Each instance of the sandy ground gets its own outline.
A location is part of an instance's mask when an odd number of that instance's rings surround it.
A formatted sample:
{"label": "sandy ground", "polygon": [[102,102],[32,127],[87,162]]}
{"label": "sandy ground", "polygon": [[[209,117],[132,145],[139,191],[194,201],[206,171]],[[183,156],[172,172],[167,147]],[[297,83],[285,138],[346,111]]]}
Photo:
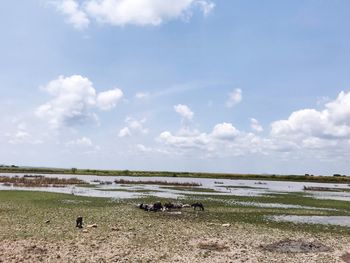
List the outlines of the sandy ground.
{"label": "sandy ground", "polygon": [[[2,238],[0,242],[0,262],[143,262],[284,262],[345,262],[340,257],[350,250],[350,238],[327,234],[319,234],[315,235],[296,232],[292,234],[287,231],[275,229],[266,229],[254,225],[244,224],[236,224],[228,226],[212,223],[202,223],[194,225],[183,221],[169,221],[169,224],[153,225],[148,222],[137,221],[132,227],[121,224],[105,227],[73,229],[73,237],[69,239],[56,240],[30,237]],[[261,246],[288,238],[296,240],[300,239],[310,242],[319,242],[333,249],[329,252],[305,253],[280,253],[264,251]]]}

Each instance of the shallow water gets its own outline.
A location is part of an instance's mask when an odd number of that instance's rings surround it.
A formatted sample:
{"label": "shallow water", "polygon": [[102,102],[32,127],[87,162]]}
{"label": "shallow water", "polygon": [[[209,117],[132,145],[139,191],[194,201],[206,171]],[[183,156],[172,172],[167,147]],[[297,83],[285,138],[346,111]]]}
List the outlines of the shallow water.
{"label": "shallow water", "polygon": [[[316,183],[300,182],[272,181],[246,180],[222,179],[191,178],[171,177],[142,177],[120,176],[105,176],[83,175],[43,174],[43,176],[53,178],[78,178],[93,186],[88,188],[79,186],[55,187],[33,187],[35,188],[6,186],[0,183],[0,190],[23,190],[40,191],[75,194],[75,195],[101,197],[124,198],[135,198],[145,196],[154,196],[168,198],[180,198],[187,194],[206,195],[214,195],[218,196],[222,195],[243,196],[259,196],[268,194],[291,193],[303,192],[311,197],[320,199],[341,200],[350,201],[350,192],[308,191],[304,191],[304,186],[338,188],[350,189],[349,185],[345,184]],[[193,187],[193,189],[207,188],[215,191],[205,192],[191,191],[191,187],[187,190],[173,189],[158,185],[141,184],[135,185],[122,185],[113,183],[115,179],[121,179],[139,181],[161,181],[187,183],[192,182],[201,184],[201,187]],[[6,176],[10,177],[19,176],[25,176],[24,172],[15,174],[9,173],[0,173],[0,176]],[[99,184],[99,182],[113,182],[112,184]],[[115,189],[118,191],[103,191]],[[144,189],[145,192],[136,192]]]}
{"label": "shallow water", "polygon": [[307,216],[287,215],[283,215],[279,216],[267,216],[265,217],[269,220],[280,222],[290,222],[297,223],[316,224],[329,225],[346,226],[350,226],[350,216]]}

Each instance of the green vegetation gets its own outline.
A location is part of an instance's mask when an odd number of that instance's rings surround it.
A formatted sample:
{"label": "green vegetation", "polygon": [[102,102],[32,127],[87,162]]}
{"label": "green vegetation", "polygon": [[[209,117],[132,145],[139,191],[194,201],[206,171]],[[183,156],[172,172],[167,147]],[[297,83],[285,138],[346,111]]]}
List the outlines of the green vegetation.
{"label": "green vegetation", "polygon": [[[84,216],[84,220],[89,223],[97,223],[106,231],[117,222],[125,221],[127,227],[134,227],[133,221],[142,221],[151,224],[163,223],[170,218],[167,213],[147,213],[135,207],[135,203],[152,203],[158,200],[162,202],[172,201],[186,203],[201,201],[205,206],[205,212],[197,212],[190,209],[182,209],[182,213],[178,218],[192,225],[198,223],[234,223],[251,224],[274,228],[312,232],[335,232],[344,235],[349,235],[348,227],[299,224],[297,229],[293,223],[274,222],[266,221],[265,216],[276,215],[350,215],[350,207],[346,201],[317,200],[297,194],[251,197],[225,196],[207,196],[188,194],[185,199],[177,200],[172,200],[154,197],[147,197],[129,200],[119,201],[103,198],[81,197],[72,195],[40,192],[16,191],[0,191],[0,212],[1,238],[8,237],[49,237],[57,239],[68,239],[76,234],[74,224],[76,217],[80,215]],[[292,204],[324,208],[335,208],[339,210],[315,210],[296,208],[291,209],[265,208],[250,206],[245,206],[235,203],[235,201]],[[51,225],[44,224],[46,220],[51,220]]]}
{"label": "green vegetation", "polygon": [[2,166],[0,169],[0,173],[14,173],[53,174],[72,174],[87,175],[110,176],[125,176],[148,177],[187,177],[225,179],[234,179],[257,180],[272,180],[289,181],[312,182],[339,183],[350,183],[350,177],[344,176],[311,176],[307,174],[305,175],[279,175],[271,174],[273,175],[249,174],[240,174],[218,173],[203,173],[181,172],[155,171],[140,171],[118,170],[104,170],[84,169],[70,168],[72,169],[54,168],[33,168],[29,167],[7,166]]}

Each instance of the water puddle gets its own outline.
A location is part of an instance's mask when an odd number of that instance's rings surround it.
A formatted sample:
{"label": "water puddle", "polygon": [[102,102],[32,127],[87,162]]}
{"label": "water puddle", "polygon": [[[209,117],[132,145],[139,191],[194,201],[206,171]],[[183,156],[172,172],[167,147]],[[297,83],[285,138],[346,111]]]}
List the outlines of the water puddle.
{"label": "water puddle", "polygon": [[249,202],[245,202],[235,201],[231,203],[234,204],[236,204],[244,206],[251,206],[261,208],[269,208],[288,209],[299,209],[318,210],[335,211],[338,209],[326,208],[321,208],[308,206],[296,205],[287,204],[277,203],[267,203]]}
{"label": "water puddle", "polygon": [[280,222],[288,222],[297,223],[312,224],[333,225],[350,227],[350,216],[308,216],[286,215],[282,215],[280,216],[267,216],[265,217],[269,220]]}

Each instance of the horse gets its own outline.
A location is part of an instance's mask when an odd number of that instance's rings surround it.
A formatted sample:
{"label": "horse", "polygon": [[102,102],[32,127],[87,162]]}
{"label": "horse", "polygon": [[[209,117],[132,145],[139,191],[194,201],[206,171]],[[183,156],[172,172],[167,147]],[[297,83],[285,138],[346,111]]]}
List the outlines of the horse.
{"label": "horse", "polygon": [[204,211],[204,207],[202,203],[197,202],[192,204],[191,205],[192,208],[193,206],[195,211],[197,207],[202,211]]}

